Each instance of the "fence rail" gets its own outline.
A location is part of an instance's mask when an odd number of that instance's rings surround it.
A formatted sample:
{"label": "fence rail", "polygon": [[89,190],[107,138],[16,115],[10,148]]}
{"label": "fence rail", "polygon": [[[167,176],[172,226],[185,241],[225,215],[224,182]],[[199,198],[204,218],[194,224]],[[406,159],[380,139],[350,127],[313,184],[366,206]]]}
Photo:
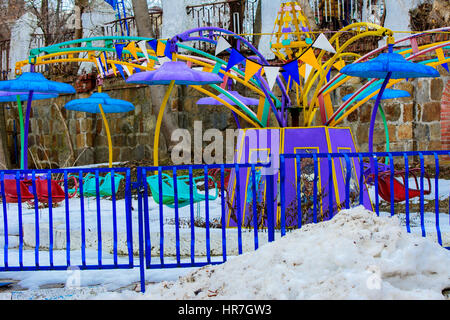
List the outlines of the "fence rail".
{"label": "fence rail", "polygon": [[[286,198],[286,166],[288,161],[296,160],[297,177],[300,177],[302,159],[309,159],[313,161],[313,171],[314,187],[313,196],[315,205],[312,209],[313,222],[317,223],[320,219],[320,209],[318,203],[328,196],[329,214],[324,220],[331,219],[336,212],[343,208],[348,209],[355,206],[364,205],[379,215],[400,216],[407,231],[419,233],[424,237],[432,233],[440,245],[450,249],[450,229],[443,234],[441,226],[450,227],[450,194],[449,186],[444,184],[445,193],[441,195],[440,184],[440,166],[441,162],[449,159],[450,151],[419,151],[415,152],[388,152],[368,153],[284,154],[280,156],[281,217],[287,217]],[[319,168],[327,168],[329,173],[328,177],[321,177],[328,185],[336,185],[336,176],[331,172],[337,161],[344,161],[343,174],[345,181],[343,188],[330,188],[328,194],[322,196],[319,184]],[[425,212],[425,196],[429,197],[427,204],[428,208],[434,201],[433,212]],[[296,184],[297,195],[302,191],[301,180],[297,179]],[[298,221],[302,221],[302,207],[300,204],[297,208]],[[281,225],[282,235],[286,233],[286,225],[283,219]],[[426,157],[432,165],[432,170],[425,168]],[[412,159],[419,162],[416,166],[411,167]],[[365,200],[370,193],[370,205]],[[443,209],[442,199],[447,203]],[[414,198],[419,200],[415,202],[411,203]],[[380,163],[380,159],[386,162]]]}
{"label": "fence rail", "polygon": [[[168,166],[128,168],[106,168],[0,171],[0,271],[66,270],[75,266],[80,269],[123,269],[140,268],[141,291],[145,291],[145,269],[192,267],[224,263],[229,257],[256,250],[263,244],[284,236],[291,230],[300,228],[306,223],[317,223],[331,219],[342,209],[363,205],[380,216],[399,216],[407,231],[435,239],[443,247],[450,248],[449,185],[441,178],[440,161],[449,157],[450,151],[425,151],[419,152],[361,153],[308,153],[280,155],[280,168],[274,171],[270,164],[237,163],[233,164]],[[414,175],[417,182],[416,189],[411,188]],[[324,185],[333,186],[324,192]],[[415,160],[419,166],[410,168]],[[435,212],[428,212],[431,205]]]}
{"label": "fence rail", "polygon": [[[82,269],[109,269],[134,268],[130,194],[131,182],[129,169],[99,169],[0,171],[0,180],[1,218],[2,222],[0,228],[3,234],[0,240],[3,248],[0,271],[45,270],[65,270],[75,265]],[[116,199],[116,185],[122,178],[124,182],[124,198],[119,209]],[[106,263],[104,245],[105,225],[109,227],[108,234],[112,253]],[[108,207],[102,198],[108,190],[103,187],[105,183],[110,185]],[[125,229],[123,240],[118,237],[119,222],[124,224]],[[118,241],[123,241],[126,245],[119,258]],[[93,256],[88,254],[88,248],[95,248],[96,254]],[[65,251],[65,257],[55,254],[59,250]]]}
{"label": "fence rail", "polygon": [[[255,36],[253,35],[255,28],[258,0],[248,0],[244,1],[238,0],[230,0],[232,1],[227,1],[208,3],[190,6],[186,6],[186,11],[196,28],[209,27],[217,27],[232,31],[237,34],[245,34],[245,38],[255,44]],[[213,45],[206,43],[195,43],[194,46],[203,50],[208,51],[213,50]],[[242,9],[242,3],[244,6]]]}

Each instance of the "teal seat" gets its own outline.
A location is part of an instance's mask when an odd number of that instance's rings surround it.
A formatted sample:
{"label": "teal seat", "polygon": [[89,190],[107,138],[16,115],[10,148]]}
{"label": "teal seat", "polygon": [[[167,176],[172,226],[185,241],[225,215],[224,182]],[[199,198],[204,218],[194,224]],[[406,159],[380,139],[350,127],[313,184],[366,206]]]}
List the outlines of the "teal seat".
{"label": "teal seat", "polygon": [[[96,178],[95,174],[89,173],[83,179],[83,197],[97,197]],[[108,173],[105,177],[99,176],[99,193],[101,197],[112,196],[113,192],[112,191],[112,186],[111,173]],[[124,178],[124,176],[116,173],[114,175],[115,188],[115,193],[117,193],[119,186],[121,182]],[[77,190],[78,194],[80,194],[80,190]]]}
{"label": "teal seat", "polygon": [[[189,184],[189,176],[180,176],[177,180],[177,193],[178,207],[184,207],[190,205],[190,192],[191,188]],[[162,184],[163,204],[173,208],[175,207],[175,191],[173,181],[173,177],[163,173],[162,176]],[[151,191],[152,196],[155,202],[159,204],[159,175],[148,176],[146,179]],[[193,179],[193,202],[196,203],[206,200],[206,196],[200,192],[196,186],[197,182],[204,177],[198,177]],[[208,200],[215,200],[218,196],[218,191],[216,183],[215,185],[215,194],[208,197]],[[208,176],[208,179],[214,179]]]}
{"label": "teal seat", "polygon": [[[102,178],[100,185],[100,196],[104,197],[105,196],[112,196],[113,194],[112,185],[111,172],[106,175],[106,176]],[[114,194],[117,194],[119,186],[121,182],[125,177],[123,175],[115,173],[114,176]],[[95,178],[94,181],[95,183]]]}

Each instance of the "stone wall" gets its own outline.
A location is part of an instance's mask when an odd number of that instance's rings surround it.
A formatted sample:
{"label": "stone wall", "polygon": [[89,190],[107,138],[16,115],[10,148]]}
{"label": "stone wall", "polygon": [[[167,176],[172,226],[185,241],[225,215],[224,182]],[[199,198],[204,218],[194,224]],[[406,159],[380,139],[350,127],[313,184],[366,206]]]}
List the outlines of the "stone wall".
{"label": "stone wall", "polygon": [[441,113],[440,111],[441,119],[441,134],[442,148],[450,151],[450,80],[446,80],[445,87],[442,94],[441,105]]}

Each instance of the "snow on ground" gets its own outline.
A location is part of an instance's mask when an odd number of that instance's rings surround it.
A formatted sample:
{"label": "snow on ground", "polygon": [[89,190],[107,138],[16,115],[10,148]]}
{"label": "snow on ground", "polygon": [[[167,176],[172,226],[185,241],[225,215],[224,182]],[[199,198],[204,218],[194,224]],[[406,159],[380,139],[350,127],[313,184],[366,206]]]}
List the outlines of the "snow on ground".
{"label": "snow on ground", "polygon": [[428,239],[407,233],[396,218],[378,217],[361,207],[340,212],[333,220],[315,225],[307,225],[303,229],[294,231],[278,241],[262,246],[259,250],[236,257],[219,266],[207,266],[189,273],[176,281],[147,285],[147,292],[143,294],[127,291],[120,293],[100,293],[91,298],[102,299],[230,299],[242,300],[265,299],[444,299],[442,291],[450,286],[450,252]]}
{"label": "snow on ground", "polygon": [[[342,212],[333,221],[304,227],[273,243],[267,244],[267,233],[260,232],[259,241],[261,248],[254,253],[253,232],[243,229],[243,255],[237,256],[237,229],[226,229],[228,262],[223,265],[214,267],[180,269],[146,270],[146,280],[157,285],[148,285],[147,294],[143,296],[132,291],[139,281],[139,269],[123,270],[93,270],[79,271],[80,288],[41,288],[64,285],[73,274],[69,271],[0,272],[0,279],[18,281],[17,285],[27,291],[0,292],[0,299],[34,299],[47,298],[70,299],[102,298],[197,299],[208,298],[208,293],[224,299],[303,299],[307,298],[328,299],[391,299],[410,298],[415,299],[442,298],[439,286],[449,286],[448,256],[449,252],[436,245],[436,217],[434,212],[424,212],[424,223],[428,239],[420,239],[421,229],[420,213],[410,212],[411,235],[406,233],[404,214],[390,219],[388,212],[381,212],[379,218],[373,213],[358,209]],[[69,200],[70,255],[72,265],[81,264],[81,205],[79,197]],[[87,263],[97,263],[97,205],[94,198],[84,200],[85,214]],[[54,264],[66,264],[66,208],[63,201],[60,206],[53,209],[54,243]],[[36,237],[36,211],[23,204],[22,213],[25,250],[23,254],[24,265],[34,265]],[[104,264],[111,263],[113,248],[112,201],[101,199],[102,260]],[[19,225],[17,204],[7,204],[8,254],[10,266],[18,265]],[[174,209],[164,206],[164,254],[167,263],[173,262],[176,249],[175,242]],[[160,228],[159,205],[150,197],[148,202],[152,252],[152,263],[158,263]],[[39,259],[40,265],[49,265],[49,208],[38,210],[40,241]],[[127,263],[126,225],[124,199],[116,202],[119,263]],[[206,229],[195,227],[195,251],[196,261],[204,261],[206,249]],[[211,228],[211,249],[214,261],[222,261],[222,229]],[[180,234],[181,244],[180,249],[183,259],[189,258],[190,253],[191,229],[182,223]],[[445,246],[450,246],[450,218],[448,212],[440,212],[439,220]],[[134,254],[138,254],[138,203],[134,198],[132,216],[133,244]],[[221,198],[209,202],[210,222],[221,220]],[[450,180],[439,180],[439,200],[449,199]],[[4,216],[0,214],[0,247],[4,249],[5,239]],[[190,208],[186,207],[179,210],[180,222],[190,220]],[[204,219],[205,215],[205,201],[195,208],[195,216]],[[424,199],[435,199],[434,182],[432,180],[432,193]],[[4,250],[0,251],[0,266],[4,264]],[[370,289],[380,284],[381,289]],[[281,238],[278,231],[275,238]]]}

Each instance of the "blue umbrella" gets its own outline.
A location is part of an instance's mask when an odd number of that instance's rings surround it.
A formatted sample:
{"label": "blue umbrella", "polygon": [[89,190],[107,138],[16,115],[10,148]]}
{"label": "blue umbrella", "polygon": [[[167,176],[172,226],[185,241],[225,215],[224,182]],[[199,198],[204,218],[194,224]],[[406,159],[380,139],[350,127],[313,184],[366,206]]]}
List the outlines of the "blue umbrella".
{"label": "blue umbrella", "polygon": [[112,151],[112,141],[109,126],[106,118],[105,113],[123,113],[131,111],[135,109],[134,105],[127,101],[116,99],[111,98],[108,94],[100,92],[92,94],[89,98],[85,98],[73,100],[69,102],[64,107],[69,110],[82,112],[95,113],[100,113],[102,116],[105,125],[105,129],[107,134],[109,150],[109,167],[112,167],[113,154]]}
{"label": "blue umbrella", "polygon": [[[24,169],[27,169],[28,165],[28,158],[26,153],[28,148],[28,141],[29,121],[31,110],[31,104],[34,92],[53,94],[73,94],[77,91],[69,84],[48,80],[42,74],[33,72],[25,72],[15,79],[0,81],[0,91],[28,93],[29,97],[27,100],[27,108],[25,120],[24,139],[24,152],[23,157]],[[31,67],[32,71],[34,70],[33,64]]]}
{"label": "blue umbrella", "polygon": [[[21,101],[27,101],[29,97],[29,94],[24,92],[16,92],[0,91],[0,102],[13,102],[17,101],[18,105],[19,122],[21,138],[21,155],[22,153],[20,168],[24,170],[24,165],[23,161],[24,157],[24,130],[23,117],[22,106]],[[57,97],[57,94],[51,94],[35,93],[34,100],[48,99],[52,98]]]}
{"label": "blue umbrella", "polygon": [[[374,59],[366,62],[350,64],[341,69],[341,73],[346,75],[364,78],[373,78],[384,79],[383,83],[377,97],[372,114],[369,132],[369,152],[373,153],[373,136],[377,111],[387,85],[391,79],[404,79],[426,77],[430,77],[434,78],[440,76],[437,70],[429,66],[419,64],[410,62],[404,59],[402,55],[393,52],[394,45],[391,38],[388,46],[389,52],[381,54]],[[374,173],[374,160],[371,159],[372,172]]]}

